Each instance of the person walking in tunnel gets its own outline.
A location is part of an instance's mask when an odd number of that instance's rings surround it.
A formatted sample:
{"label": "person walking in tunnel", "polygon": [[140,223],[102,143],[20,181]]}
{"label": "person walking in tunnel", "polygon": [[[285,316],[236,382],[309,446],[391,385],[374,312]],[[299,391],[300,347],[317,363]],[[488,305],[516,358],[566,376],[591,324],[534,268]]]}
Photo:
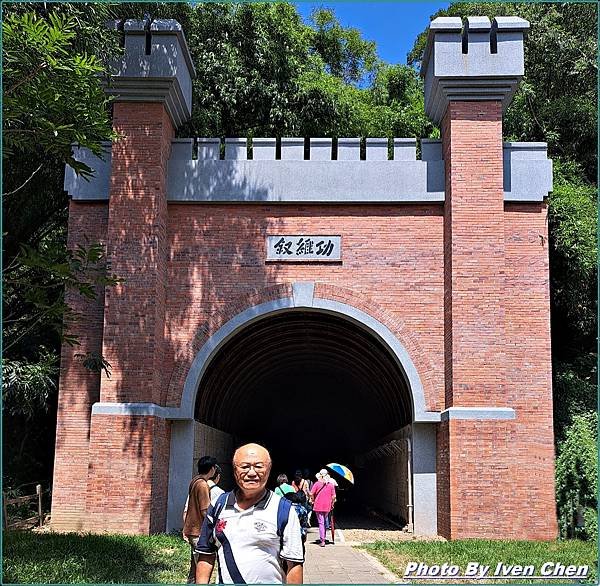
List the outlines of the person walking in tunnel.
{"label": "person walking in tunnel", "polygon": [[311,490],[311,500],[313,504],[313,509],[317,517],[319,530],[320,544],[321,548],[325,546],[326,520],[335,503],[336,495],[335,487],[332,483],[328,482],[328,472],[323,468],[319,473],[316,474],[317,481],[313,486]]}
{"label": "person walking in tunnel", "polygon": [[208,483],[209,479],[214,477],[217,461],[213,456],[203,456],[198,460],[197,467],[198,474],[191,481],[188,492],[188,499],[184,508],[183,517],[184,522],[183,531],[183,538],[190,544],[191,550],[191,554],[190,567],[187,579],[187,583],[194,583],[196,574],[196,566],[194,554],[194,550],[198,540],[206,513],[211,503],[210,496],[210,487]]}
{"label": "person walking in tunnel", "polygon": [[301,492],[307,497],[310,491],[310,487],[308,481],[303,478],[301,470],[296,470],[293,481],[292,481],[291,485],[296,492]]}
{"label": "person walking in tunnel", "polygon": [[288,483],[288,478],[286,474],[279,474],[276,481],[277,482],[277,486],[274,491],[278,496],[283,497],[288,493],[295,492],[295,488]]}
{"label": "person walking in tunnel", "polygon": [[298,516],[300,524],[303,547],[303,551],[305,551],[304,546],[307,536],[307,531],[309,526],[308,521],[308,512],[306,506],[306,499],[301,491],[296,492],[286,493],[285,498],[291,502]]}
{"label": "person walking in tunnel", "polygon": [[272,463],[269,453],[265,448],[257,444],[248,444],[236,449],[233,460],[233,470],[237,489],[223,494],[217,500],[216,504],[208,510],[195,551],[197,558],[196,583],[209,584],[217,553],[219,557],[219,583],[228,584],[253,583],[265,584],[278,583],[303,584],[303,571],[304,555],[299,519],[290,501],[277,495],[266,488]]}
{"label": "person walking in tunnel", "polygon": [[307,527],[310,527],[310,514],[312,509],[309,502],[310,486],[308,481],[304,479],[301,470],[296,470],[294,477],[294,479],[291,484],[299,498],[298,502],[306,509],[307,515],[306,519]]}
{"label": "person walking in tunnel", "polygon": [[312,488],[313,484],[312,480],[310,478],[310,473],[309,469],[305,468],[302,472],[302,477],[306,484],[307,489],[305,492],[307,498],[305,507],[306,506],[308,513],[308,527],[311,527],[311,519],[313,511],[311,502],[310,497],[310,492]]}

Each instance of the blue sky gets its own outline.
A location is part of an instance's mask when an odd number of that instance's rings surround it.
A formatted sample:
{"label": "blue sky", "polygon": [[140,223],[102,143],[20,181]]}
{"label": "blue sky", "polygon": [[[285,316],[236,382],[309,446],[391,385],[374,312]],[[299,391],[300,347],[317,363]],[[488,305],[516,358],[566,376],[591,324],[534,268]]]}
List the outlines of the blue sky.
{"label": "blue sky", "polygon": [[332,8],[343,26],[357,28],[363,33],[363,38],[376,42],[378,55],[384,60],[391,63],[406,63],[406,55],[411,50],[416,36],[428,26],[431,17],[438,9],[449,7],[449,2],[347,2],[331,0],[320,2],[295,2],[300,13],[306,21],[312,10],[319,7]]}

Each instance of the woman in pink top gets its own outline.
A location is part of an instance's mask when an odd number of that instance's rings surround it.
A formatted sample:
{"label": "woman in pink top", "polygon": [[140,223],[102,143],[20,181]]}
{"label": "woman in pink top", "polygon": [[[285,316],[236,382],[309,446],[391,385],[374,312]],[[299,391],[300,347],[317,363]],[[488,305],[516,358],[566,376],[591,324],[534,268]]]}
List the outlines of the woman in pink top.
{"label": "woman in pink top", "polygon": [[328,473],[324,468],[316,475],[317,481],[311,489],[310,494],[311,501],[313,504],[313,509],[317,517],[319,529],[320,543],[321,548],[325,546],[325,521],[327,516],[333,507],[336,497],[335,486],[327,481]]}

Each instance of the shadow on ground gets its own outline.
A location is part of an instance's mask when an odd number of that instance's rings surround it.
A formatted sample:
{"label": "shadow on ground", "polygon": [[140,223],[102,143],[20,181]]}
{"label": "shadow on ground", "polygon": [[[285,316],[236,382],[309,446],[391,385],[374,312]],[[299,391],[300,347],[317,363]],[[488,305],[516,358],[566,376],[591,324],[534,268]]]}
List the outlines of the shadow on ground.
{"label": "shadow on ground", "polygon": [[3,583],[184,583],[187,575],[189,560],[189,548],[180,537],[168,535],[142,536],[38,533],[17,531],[6,531],[3,535]]}

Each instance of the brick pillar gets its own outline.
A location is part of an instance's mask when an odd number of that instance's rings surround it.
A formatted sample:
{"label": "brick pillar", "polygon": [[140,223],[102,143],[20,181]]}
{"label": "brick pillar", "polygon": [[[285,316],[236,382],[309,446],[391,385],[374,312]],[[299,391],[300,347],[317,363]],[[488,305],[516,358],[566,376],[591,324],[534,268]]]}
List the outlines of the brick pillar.
{"label": "brick pillar", "polygon": [[[529,531],[519,519],[530,516],[538,496],[524,489],[523,475],[533,474],[535,459],[522,445],[527,435],[539,433],[544,439],[544,482],[551,482],[552,461],[547,458],[547,423],[553,412],[545,413],[543,422],[530,418],[514,387],[519,379],[528,398],[546,406],[552,390],[540,384],[532,393],[526,386],[531,377],[522,373],[507,380],[507,371],[515,367],[506,360],[510,354],[506,326],[520,320],[507,287],[507,276],[515,267],[507,267],[502,126],[502,116],[523,73],[523,34],[529,23],[515,17],[497,17],[493,27],[487,17],[469,17],[464,28],[460,18],[437,18],[431,24],[424,65],[426,112],[441,126],[445,172],[444,245],[445,271],[445,408],[438,431],[438,529],[447,538],[550,538],[550,532],[541,530]],[[538,304],[539,295],[533,303],[524,296],[519,299],[529,311],[548,315],[549,307]],[[546,487],[542,490],[545,506],[550,505]],[[546,514],[552,528],[553,510]],[[541,371],[547,372],[547,363],[541,364]]]}
{"label": "brick pillar", "polygon": [[[64,343],[62,347],[57,419],[57,425],[52,500],[52,528],[61,531],[80,531],[86,527],[86,500],[91,409],[93,404],[99,400],[100,390],[100,374],[87,370],[76,355],[91,352],[100,354],[102,346],[104,291],[99,289],[97,299],[91,300],[73,292],[67,292],[65,302],[82,317],[70,329],[70,333],[78,336],[79,346],[74,346]],[[78,244],[105,242],[107,229],[108,209],[105,203],[77,203],[72,201],[69,206],[68,247],[73,250]]]}
{"label": "brick pillar", "polygon": [[500,101],[474,102],[450,102],[442,126],[442,136],[445,165],[446,199],[444,215],[445,279],[445,396],[446,408],[454,406],[505,406],[504,313],[503,301],[505,271],[503,173],[502,108]]}
{"label": "brick pillar", "polygon": [[512,501],[510,479],[510,440],[514,425],[513,421],[454,418],[452,407],[507,407],[505,376],[504,278],[505,274],[502,123],[502,105],[500,101],[458,101],[449,103],[442,125],[442,135],[446,174],[445,230],[445,398],[448,419],[441,426],[440,433],[448,436],[449,472],[447,478],[450,519],[447,536],[452,538],[477,536],[492,537],[499,531],[509,530]]}
{"label": "brick pillar", "polygon": [[[111,378],[102,378],[99,404],[93,407],[90,428],[90,447],[86,502],[88,529],[132,533],[153,533],[165,530],[166,520],[170,433],[170,423],[161,417],[159,408],[164,386],[162,363],[164,341],[167,249],[167,176],[169,159],[176,126],[189,116],[192,67],[180,26],[174,21],[156,21],[149,27],[143,22],[125,21],[125,54],[123,62],[117,65],[118,73],[107,90],[114,95],[113,125],[120,138],[113,143],[107,238],[107,255],[111,271],[124,281],[106,290],[104,311],[103,354],[113,368]],[[152,36],[150,54],[146,51],[147,34]]]}
{"label": "brick pillar", "polygon": [[[161,363],[163,352],[166,256],[166,229],[167,219],[166,174],[174,128],[164,105],[160,103],[116,102],[113,113],[113,127],[121,137],[113,146],[107,242],[107,256],[112,271],[125,281],[105,291],[103,355],[112,366],[111,378],[103,377],[100,390],[100,402],[105,403],[159,403],[163,383]],[[151,531],[150,510],[152,504],[153,482],[155,451],[168,436],[163,429],[157,434],[157,422],[154,416],[114,416],[95,414],[92,418],[89,484],[87,494],[87,506],[92,528],[146,533]],[[112,484],[109,496],[100,487]]]}

